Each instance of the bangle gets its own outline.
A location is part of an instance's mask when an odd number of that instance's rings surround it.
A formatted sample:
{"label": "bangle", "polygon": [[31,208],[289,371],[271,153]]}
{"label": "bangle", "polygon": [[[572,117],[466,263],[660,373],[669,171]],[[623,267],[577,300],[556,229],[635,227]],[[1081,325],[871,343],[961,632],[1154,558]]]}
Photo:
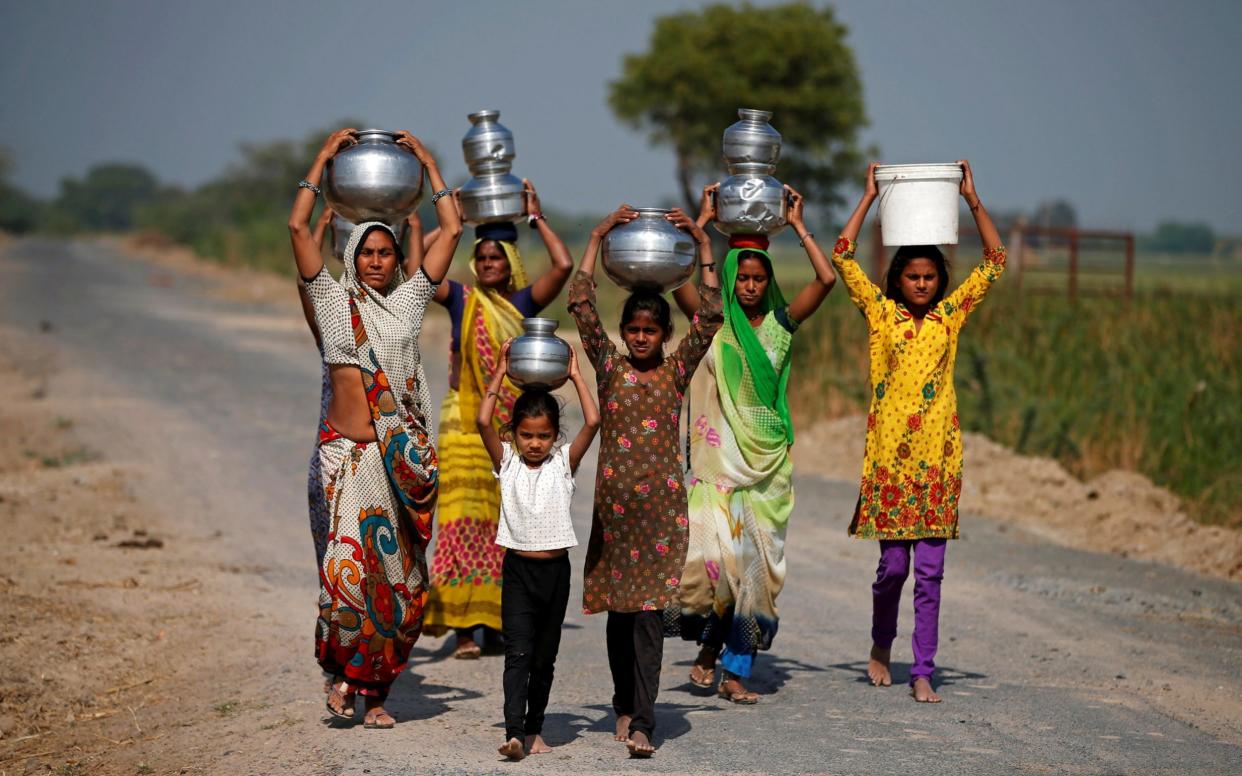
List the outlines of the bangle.
{"label": "bangle", "polygon": [[499,397],[499,393],[495,391],[489,390],[485,392],[485,396]]}
{"label": "bangle", "polygon": [[432,195],[431,201],[433,204],[437,203],[440,199],[453,193],[452,189],[446,188],[436,192]]}
{"label": "bangle", "polygon": [[700,269],[712,269],[716,266],[714,262],[710,262],[708,263],[700,263]]}
{"label": "bangle", "polygon": [[319,195],[321,191],[320,187],[303,178],[298,184],[298,187],[307,189],[317,196]]}
{"label": "bangle", "polygon": [[533,213],[528,218],[528,224],[531,229],[536,229],[538,221],[542,220],[546,220],[542,213]]}
{"label": "bangle", "polygon": [[806,241],[814,238],[814,233],[809,231],[802,237],[801,236],[799,243],[800,247],[805,247]]}

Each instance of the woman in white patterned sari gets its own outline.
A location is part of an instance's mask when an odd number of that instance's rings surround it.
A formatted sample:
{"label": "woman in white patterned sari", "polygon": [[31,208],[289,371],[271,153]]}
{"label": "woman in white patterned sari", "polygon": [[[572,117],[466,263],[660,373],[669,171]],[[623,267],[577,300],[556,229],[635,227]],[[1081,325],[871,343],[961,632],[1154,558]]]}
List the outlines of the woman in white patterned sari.
{"label": "woman in white patterned sari", "polygon": [[396,134],[396,142],[417,156],[428,173],[442,233],[410,280],[403,277],[399,241],[387,225],[373,221],[356,226],[345,251],[345,270],[339,282],[328,275],[308,224],[325,165],[340,149],[356,142],[354,129],[335,132],[319,152],[296,197],[289,224],[296,264],[312,303],[331,382],[332,398],[320,430],[320,460],[325,498],[330,508],[330,526],[321,569],[316,651],[320,666],[337,678],[327,699],[327,710],[337,717],[353,718],[355,693],[366,700],[365,727],[392,728],[396,721],[383,709],[389,688],[404,667],[421,629],[427,581],[425,553],[438,486],[438,462],[428,431],[429,395],[417,344],[425,308],[448,267],[461,233],[461,222],[435,161],[418,140],[405,131]]}

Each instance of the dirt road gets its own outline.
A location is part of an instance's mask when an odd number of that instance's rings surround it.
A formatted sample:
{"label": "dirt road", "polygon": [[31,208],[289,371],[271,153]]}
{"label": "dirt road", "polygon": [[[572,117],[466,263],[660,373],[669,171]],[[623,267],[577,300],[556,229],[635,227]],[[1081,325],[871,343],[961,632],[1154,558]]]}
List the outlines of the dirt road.
{"label": "dirt road", "polygon": [[[863,679],[876,546],[844,535],[854,484],[801,476],[788,541],[789,573],[775,648],[757,661],[755,688],[766,695],[757,707],[736,707],[692,691],[685,677],[694,649],[680,642],[667,644],[654,761],[635,764],[611,738],[602,619],[569,612],[545,735],[556,751],[515,766],[498,761],[501,657],[472,662],[446,660],[451,643],[424,638],[391,698],[398,728],[382,733],[326,723],[319,675],[311,654],[316,578],[306,518],[304,482],[318,401],[318,359],[293,302],[292,284],[122,258],[109,244],[21,240],[0,246],[0,315],[13,422],[29,425],[27,447],[58,444],[92,453],[49,468],[100,486],[70,508],[41,505],[60,521],[47,537],[8,536],[0,592],[26,614],[6,616],[0,640],[0,774],[57,770],[61,773],[511,773],[523,767],[550,774],[613,773],[1238,773],[1242,758],[1242,586],[1166,567],[1053,546],[1025,529],[966,514],[962,539],[948,550],[941,628],[939,706],[914,705],[901,687],[874,690]],[[37,482],[31,465],[4,460],[0,474],[0,509],[17,531]],[[434,394],[444,383],[445,324],[437,313],[424,344]],[[584,463],[574,512],[580,538],[587,536],[593,468]],[[908,677],[910,610],[906,603],[895,653],[897,681]],[[127,520],[89,508],[94,497]],[[161,546],[117,546],[155,536]],[[37,370],[37,386],[17,381]],[[276,303],[243,299],[277,295]],[[571,557],[580,570],[583,547]]]}

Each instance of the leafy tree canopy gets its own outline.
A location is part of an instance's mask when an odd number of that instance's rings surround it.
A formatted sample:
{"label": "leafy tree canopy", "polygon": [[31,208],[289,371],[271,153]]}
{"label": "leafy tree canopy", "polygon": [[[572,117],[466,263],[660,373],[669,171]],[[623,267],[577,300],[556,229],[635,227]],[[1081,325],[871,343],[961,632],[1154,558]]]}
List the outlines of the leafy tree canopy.
{"label": "leafy tree canopy", "polygon": [[616,117],[633,127],[647,129],[652,143],[672,145],[677,158],[677,175],[686,203],[691,207],[699,200],[693,183],[696,176],[719,179],[724,172],[721,154],[722,131],[737,119],[737,108],[744,107],[773,111],[773,125],[783,136],[782,158],[776,176],[822,206],[840,203],[837,186],[860,175],[862,156],[857,145],[857,131],[866,124],[861,84],[853,53],[846,41],[847,29],[837,22],[831,8],[818,9],[801,2],[759,8],[746,3],[739,6],[716,4],[698,10],[658,18],[646,53],[625,56],[622,76],[610,84],[609,101]]}

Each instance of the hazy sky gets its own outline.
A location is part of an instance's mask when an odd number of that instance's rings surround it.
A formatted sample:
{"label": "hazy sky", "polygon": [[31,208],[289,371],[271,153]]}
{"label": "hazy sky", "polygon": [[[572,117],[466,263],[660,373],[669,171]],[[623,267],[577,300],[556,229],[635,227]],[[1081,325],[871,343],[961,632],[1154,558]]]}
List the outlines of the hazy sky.
{"label": "hazy sky", "polygon": [[[645,50],[655,15],[704,2],[595,3],[566,0],[439,2],[200,2],[84,0],[0,4],[0,142],[16,156],[16,182],[41,195],[53,194],[60,179],[107,159],[141,162],[167,181],[202,183],[236,160],[238,142],[298,137],[348,115],[382,128],[408,128],[438,150],[449,181],[465,178],[459,143],[472,110],[497,107],[518,141],[514,173],[535,180],[546,202],[574,211],[655,202],[676,192],[670,153],[616,122],[606,104],[606,82],[618,75],[622,54]],[[1242,102],[1237,84],[1242,68],[1242,4],[1234,0],[1041,2],[848,0],[834,4],[861,67],[869,124],[862,136],[889,162],[972,160],[980,192],[993,209],[1032,208],[1042,200],[1064,196],[1074,203],[1085,226],[1146,230],[1164,218],[1204,220],[1223,231],[1242,232]]]}

